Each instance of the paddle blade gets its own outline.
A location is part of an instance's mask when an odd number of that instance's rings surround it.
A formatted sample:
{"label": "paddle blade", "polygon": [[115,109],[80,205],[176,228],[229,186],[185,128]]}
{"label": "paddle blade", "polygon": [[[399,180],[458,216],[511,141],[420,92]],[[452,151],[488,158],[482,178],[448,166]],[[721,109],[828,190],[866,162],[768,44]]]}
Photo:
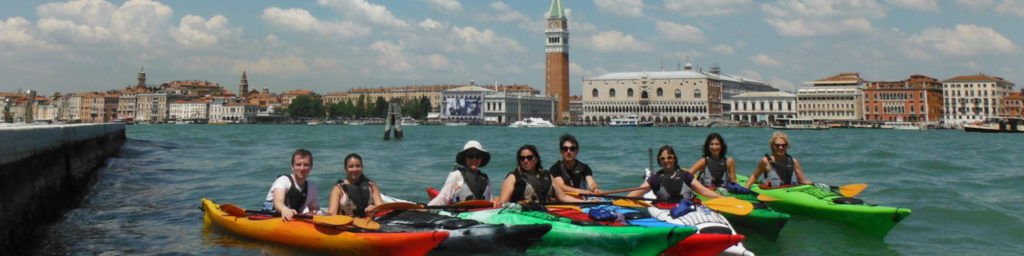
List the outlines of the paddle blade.
{"label": "paddle blade", "polygon": [[494,206],[493,202],[485,200],[468,200],[470,201],[465,201],[459,202],[453,205],[454,206],[458,207],[473,208],[487,208],[492,207]]}
{"label": "paddle blade", "polygon": [[[331,216],[313,216],[313,220],[320,223],[332,226],[338,226],[345,225],[349,224],[353,222],[353,218],[349,216],[341,215],[335,215]],[[301,215],[304,216],[306,215]]]}
{"label": "paddle blade", "polygon": [[582,210],[579,206],[571,205],[547,205],[548,208],[556,208],[567,209],[571,209],[579,211],[583,211]]}
{"label": "paddle blade", "polygon": [[736,215],[747,215],[754,209],[753,205],[749,202],[731,197],[723,197],[721,198],[716,198],[702,202],[702,204],[714,210],[721,212],[728,213]]}
{"label": "paddle blade", "polygon": [[380,224],[374,221],[369,218],[354,218],[351,223],[355,226],[361,228],[371,230],[376,230],[380,229]]}
{"label": "paddle blade", "polygon": [[623,199],[613,200],[612,204],[617,206],[628,207],[650,207],[651,205],[649,203],[637,200]]}
{"label": "paddle blade", "polygon": [[227,213],[231,216],[238,217],[246,217],[246,211],[242,208],[239,207],[232,204],[223,204],[218,207],[222,210]]}
{"label": "paddle blade", "polygon": [[763,194],[761,194],[757,196],[757,200],[765,202],[779,201],[779,199]]}
{"label": "paddle blade", "polygon": [[388,203],[380,205],[374,208],[376,211],[393,210],[400,210],[421,209],[425,207],[420,204],[411,203],[405,202],[394,202],[392,203]]}
{"label": "paddle blade", "polygon": [[841,186],[839,189],[840,194],[844,196],[845,197],[855,197],[855,196],[860,194],[862,191],[866,189],[867,185],[868,184],[849,184],[847,185]]}

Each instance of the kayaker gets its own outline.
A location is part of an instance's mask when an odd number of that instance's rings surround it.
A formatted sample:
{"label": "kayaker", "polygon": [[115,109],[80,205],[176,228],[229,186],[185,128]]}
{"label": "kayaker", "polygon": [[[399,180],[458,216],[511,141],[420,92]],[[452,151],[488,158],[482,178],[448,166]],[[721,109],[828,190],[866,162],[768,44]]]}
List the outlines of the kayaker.
{"label": "kayaker", "polygon": [[721,135],[717,133],[710,133],[706,138],[703,148],[703,156],[694,163],[687,171],[694,174],[697,180],[706,187],[724,187],[737,182],[734,159],[726,155],[728,147]]}
{"label": "kayaker", "polygon": [[475,200],[492,200],[492,192],[488,176],[479,169],[487,165],[491,157],[489,153],[485,150],[480,142],[473,140],[469,140],[464,146],[462,151],[458,152],[455,158],[457,164],[454,168],[448,175],[444,185],[436,197],[434,197],[427,205],[451,205],[462,201]]}
{"label": "kayaker", "polygon": [[597,193],[601,192],[597,183],[593,177],[591,168],[577,159],[580,148],[578,143],[575,137],[568,133],[562,135],[559,140],[559,146],[562,159],[553,164],[550,168],[550,172],[553,178],[554,185],[559,187],[562,191],[584,193]]}
{"label": "kayaker", "polygon": [[628,197],[640,197],[648,192],[653,190],[658,200],[665,200],[685,202],[692,202],[694,196],[693,193],[697,193],[708,198],[718,198],[722,196],[712,191],[700,183],[691,173],[681,169],[677,163],[677,156],[671,146],[665,145],[658,150],[658,158],[661,169],[649,177],[644,183],[639,186],[643,189],[630,192]]}
{"label": "kayaker", "polygon": [[785,133],[779,132],[775,132],[772,136],[769,145],[772,151],[771,155],[766,154],[759,162],[757,168],[749,178],[744,187],[749,187],[761,178],[761,184],[768,187],[773,187],[802,184],[812,184],[814,183],[806,178],[799,162],[795,157],[790,156],[787,152],[790,145],[788,137]]}
{"label": "kayaker", "polygon": [[360,155],[353,153],[348,155],[344,158],[346,177],[344,180],[338,180],[330,193],[329,202],[329,214],[334,215],[346,215],[358,217],[367,217],[368,213],[372,212],[375,207],[383,203],[380,190],[377,184],[371,181],[364,175],[363,168],[363,162]]}
{"label": "kayaker", "polygon": [[528,144],[521,147],[517,151],[517,168],[513,171],[508,173],[502,185],[499,199],[497,203],[528,201],[540,203],[550,202],[552,198],[557,198],[557,200],[564,202],[582,202],[584,201],[567,195],[558,187],[552,185],[552,179],[550,173],[542,168],[541,158],[535,146]]}
{"label": "kayaker", "polygon": [[282,174],[274,181],[267,195],[261,210],[267,211],[280,212],[284,221],[288,221],[292,220],[293,216],[300,213],[314,213],[320,210],[319,206],[317,202],[318,195],[316,187],[313,182],[308,180],[309,175],[313,167],[313,156],[311,152],[304,149],[299,149],[292,153],[291,164],[292,174]]}

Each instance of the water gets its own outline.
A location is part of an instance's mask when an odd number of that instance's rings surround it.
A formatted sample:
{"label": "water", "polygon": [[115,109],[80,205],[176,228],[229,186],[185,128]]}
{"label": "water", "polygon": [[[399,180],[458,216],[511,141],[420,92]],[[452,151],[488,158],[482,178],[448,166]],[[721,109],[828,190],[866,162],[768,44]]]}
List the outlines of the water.
{"label": "water", "polygon": [[[424,187],[440,187],[453,164],[455,155],[467,140],[480,140],[493,157],[485,169],[496,189],[505,174],[513,169],[516,149],[525,143],[539,146],[544,166],[551,166],[558,158],[558,135],[568,132],[577,136],[581,145],[580,161],[590,164],[600,185],[607,190],[639,186],[643,168],[648,166],[647,150],[666,144],[674,146],[685,168],[698,158],[704,138],[710,132],[722,133],[741,174],[753,173],[758,158],[768,151],[768,141],[773,130],[754,128],[621,128],[581,127],[540,129],[518,129],[502,127],[451,127],[429,126],[405,127],[406,139],[398,141],[382,141],[383,126],[219,125],[137,125],[127,127],[128,140],[119,157],[110,159],[82,206],[67,213],[66,219],[55,225],[49,238],[39,252],[47,254],[111,255],[132,254],[191,254],[202,255],[303,254],[307,252],[236,236],[215,228],[204,227],[198,206],[201,197],[256,209],[276,175],[289,172],[289,154],[299,147],[312,150],[315,160],[311,179],[319,187],[321,205],[326,207],[329,188],[334,181],[343,177],[342,156],[354,152],[363,155],[366,175],[377,182],[386,194],[416,201],[426,201]],[[1024,167],[1021,163],[1024,136],[1017,134],[981,134],[950,130],[911,131],[836,129],[828,131],[791,131],[791,154],[799,159],[810,180],[832,184],[869,183],[869,188],[858,197],[870,203],[911,208],[914,214],[896,226],[884,240],[873,239],[830,222],[794,217],[775,242],[750,233],[745,246],[761,255],[810,255],[833,254],[879,255],[995,255],[1024,251],[1024,188]]]}

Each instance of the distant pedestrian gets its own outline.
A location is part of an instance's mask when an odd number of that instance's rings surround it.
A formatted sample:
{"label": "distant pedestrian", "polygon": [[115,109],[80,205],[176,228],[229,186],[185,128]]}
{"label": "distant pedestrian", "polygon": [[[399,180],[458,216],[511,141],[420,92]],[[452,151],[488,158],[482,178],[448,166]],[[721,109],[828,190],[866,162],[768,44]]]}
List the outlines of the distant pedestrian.
{"label": "distant pedestrian", "polygon": [[466,143],[461,151],[457,153],[455,159],[457,164],[454,168],[448,175],[444,184],[438,195],[431,200],[427,205],[451,205],[462,201],[475,200],[492,200],[492,192],[488,176],[480,169],[489,163],[491,156],[483,147],[481,143],[475,140],[471,140]]}
{"label": "distant pedestrian", "polygon": [[334,215],[347,215],[357,217],[368,217],[374,210],[376,206],[383,204],[380,190],[377,184],[364,175],[364,170],[363,161],[360,155],[353,153],[348,155],[344,159],[344,169],[346,173],[346,178],[337,180],[336,184],[332,189],[329,199],[329,214]]}
{"label": "distant pedestrian", "polygon": [[806,178],[799,162],[796,158],[789,155],[787,151],[790,146],[790,141],[787,135],[781,132],[775,132],[770,141],[771,154],[766,154],[759,162],[757,168],[749,178],[744,187],[749,187],[761,178],[761,184],[767,187],[773,187],[804,184],[813,184],[813,182]]}
{"label": "distant pedestrian", "polygon": [[590,167],[577,159],[580,148],[578,141],[575,137],[568,133],[562,135],[559,139],[559,147],[562,159],[553,164],[549,169],[554,181],[554,185],[567,192],[588,193],[597,193],[601,192],[597,182],[594,178]]}
{"label": "distant pedestrian", "polygon": [[292,153],[291,162],[292,173],[279,175],[269,190],[262,208],[265,211],[271,211],[280,212],[284,221],[290,221],[296,213],[314,213],[320,210],[317,200],[318,196],[316,187],[313,182],[308,180],[309,175],[313,167],[313,157],[310,151],[303,149],[299,149]]}

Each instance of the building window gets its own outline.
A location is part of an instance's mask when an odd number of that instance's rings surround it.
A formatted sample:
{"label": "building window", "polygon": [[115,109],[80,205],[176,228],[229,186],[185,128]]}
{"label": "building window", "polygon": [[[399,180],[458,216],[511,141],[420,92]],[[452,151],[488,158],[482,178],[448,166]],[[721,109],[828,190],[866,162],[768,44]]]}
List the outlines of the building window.
{"label": "building window", "polygon": [[658,97],[662,97],[663,95],[663,90],[662,88],[658,88],[656,91],[656,93]]}
{"label": "building window", "polygon": [[697,88],[694,92],[694,98],[698,98],[697,99],[701,98],[701,91],[698,89]]}
{"label": "building window", "polygon": [[629,88],[627,91],[627,97],[632,97],[634,96],[634,92],[632,88]]}
{"label": "building window", "polygon": [[609,89],[609,97],[613,97],[612,98],[616,97],[616,93],[615,89]]}
{"label": "building window", "polygon": [[593,89],[592,92],[592,97],[596,98],[597,97],[599,96],[599,92],[598,89]]}
{"label": "building window", "polygon": [[675,98],[681,98],[681,96],[682,94],[680,89],[676,89],[674,94]]}

